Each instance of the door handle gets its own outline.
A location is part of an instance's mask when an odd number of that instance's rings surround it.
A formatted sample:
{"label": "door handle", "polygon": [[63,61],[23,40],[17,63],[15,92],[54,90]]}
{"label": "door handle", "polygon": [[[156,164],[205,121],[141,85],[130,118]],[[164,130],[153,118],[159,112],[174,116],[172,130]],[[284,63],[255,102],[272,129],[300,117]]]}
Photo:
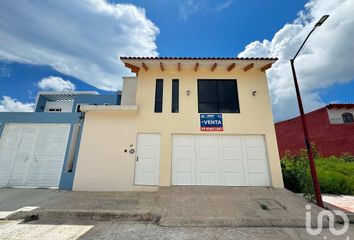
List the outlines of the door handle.
{"label": "door handle", "polygon": [[136,157],[136,162],[140,161],[139,160],[139,156]]}

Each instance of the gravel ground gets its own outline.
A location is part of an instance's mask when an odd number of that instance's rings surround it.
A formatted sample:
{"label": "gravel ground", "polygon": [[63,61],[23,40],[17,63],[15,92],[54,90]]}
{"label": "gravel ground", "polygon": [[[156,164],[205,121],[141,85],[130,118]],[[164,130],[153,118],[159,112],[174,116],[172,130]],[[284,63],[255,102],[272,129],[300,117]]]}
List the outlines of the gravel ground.
{"label": "gravel ground", "polygon": [[97,240],[132,239],[142,239],[146,240],[150,239],[154,240],[167,239],[171,240],[178,239],[201,239],[205,240],[212,239],[263,239],[267,240],[300,239],[329,239],[354,240],[354,225],[351,225],[349,231],[344,236],[333,236],[328,229],[322,231],[320,235],[314,237],[308,234],[305,229],[301,228],[239,228],[217,227],[162,227],[155,224],[143,222],[121,222],[117,221],[113,222],[104,221],[94,222],[76,222],[60,221],[42,222],[40,220],[25,223],[18,221],[0,221],[0,240],[6,240],[34,239],[38,240],[47,239],[54,240],[77,239],[82,240],[93,239]]}

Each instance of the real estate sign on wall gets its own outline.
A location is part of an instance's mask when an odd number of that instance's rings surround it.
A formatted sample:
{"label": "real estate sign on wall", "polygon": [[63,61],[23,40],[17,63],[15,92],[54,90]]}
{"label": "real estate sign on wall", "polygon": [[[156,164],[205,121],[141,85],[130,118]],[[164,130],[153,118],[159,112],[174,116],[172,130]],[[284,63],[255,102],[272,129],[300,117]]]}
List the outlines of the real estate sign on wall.
{"label": "real estate sign on wall", "polygon": [[222,114],[200,114],[200,123],[201,131],[223,131],[223,125],[222,118]]}

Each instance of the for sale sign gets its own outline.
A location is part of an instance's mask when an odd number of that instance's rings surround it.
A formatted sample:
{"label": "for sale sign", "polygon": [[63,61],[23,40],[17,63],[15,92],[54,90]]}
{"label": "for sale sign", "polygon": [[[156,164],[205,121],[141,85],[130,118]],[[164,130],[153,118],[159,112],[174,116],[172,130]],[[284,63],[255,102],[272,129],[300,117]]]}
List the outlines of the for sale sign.
{"label": "for sale sign", "polygon": [[223,131],[223,125],[222,118],[222,114],[200,114],[200,123],[201,131]]}

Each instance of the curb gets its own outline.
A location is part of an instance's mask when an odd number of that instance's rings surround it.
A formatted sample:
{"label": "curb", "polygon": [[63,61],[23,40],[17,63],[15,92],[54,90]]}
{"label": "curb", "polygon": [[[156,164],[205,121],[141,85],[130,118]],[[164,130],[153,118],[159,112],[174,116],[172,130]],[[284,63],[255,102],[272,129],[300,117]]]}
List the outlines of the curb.
{"label": "curb", "polygon": [[[270,218],[234,218],[212,217],[195,217],[191,218],[175,217],[162,217],[158,223],[158,225],[162,226],[171,227],[269,227],[292,228],[305,228],[306,224],[305,219],[301,218],[280,219]],[[323,228],[328,228],[329,224],[327,220],[323,220]],[[313,221],[311,225],[313,227],[317,227],[317,222]]]}
{"label": "curb", "polygon": [[27,212],[19,211],[14,213],[7,217],[7,220],[15,220],[24,219],[25,221],[29,221],[41,219],[41,220],[54,219],[59,220],[57,219],[79,220],[84,221],[88,220],[99,221],[150,221],[157,222],[160,220],[160,216],[147,212],[128,212],[106,211],[78,210],[34,210],[36,211]]}

